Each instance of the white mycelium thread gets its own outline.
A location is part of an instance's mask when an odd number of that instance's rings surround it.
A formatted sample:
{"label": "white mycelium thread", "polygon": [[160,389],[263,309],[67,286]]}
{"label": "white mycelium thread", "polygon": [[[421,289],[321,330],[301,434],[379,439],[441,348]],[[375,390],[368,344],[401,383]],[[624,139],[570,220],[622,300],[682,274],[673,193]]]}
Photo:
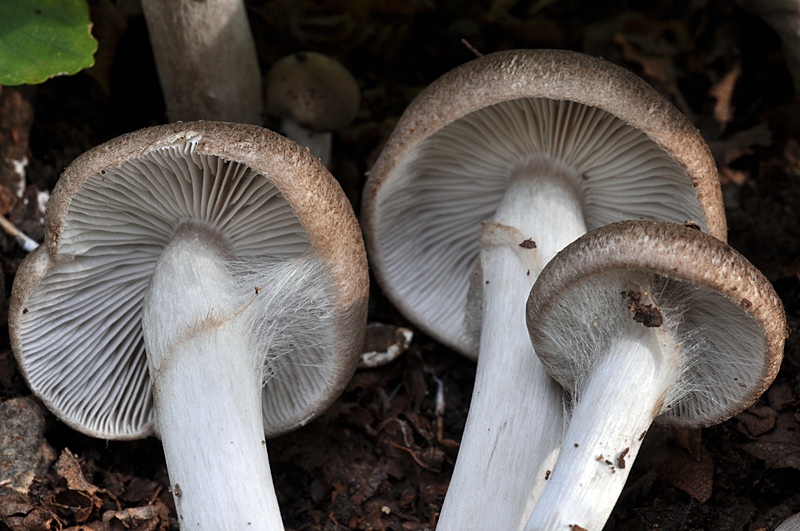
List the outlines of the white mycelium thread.
{"label": "white mycelium thread", "polygon": [[[538,356],[545,362],[551,375],[572,393],[573,404],[567,433],[554,469],[525,529],[529,531],[571,529],[575,526],[590,530],[602,530],[620,493],[649,426],[658,415],[675,424],[694,425],[712,422],[760,378],[763,363],[742,353],[764,350],[763,337],[756,322],[731,300],[712,290],[642,272],[620,272],[594,276],[572,287],[537,324],[537,330],[547,330],[534,338]],[[644,309],[646,314],[634,315],[634,308]],[[731,338],[749,336],[743,341]]]}
{"label": "white mycelium thread", "polygon": [[322,263],[313,253],[307,252],[295,258],[281,260],[265,267],[255,268],[252,261],[235,260],[227,264],[229,274],[234,278],[242,294],[248,296],[247,309],[243,316],[253,349],[254,365],[259,371],[259,378],[263,387],[263,405],[264,425],[268,435],[282,432],[295,426],[305,424],[309,414],[302,414],[318,403],[319,397],[328,394],[335,376],[342,370],[330,354],[335,340],[333,297],[331,290],[331,280]]}
{"label": "white mycelium thread", "polygon": [[741,353],[764,351],[763,336],[759,331],[758,323],[727,297],[709,288],[673,280],[647,273],[617,272],[594,277],[576,285],[556,303],[546,315],[535,317],[543,321],[537,328],[548,332],[536,339],[537,355],[544,360],[551,375],[564,387],[573,393],[573,401],[580,399],[580,391],[594,363],[610,352],[610,344],[642,327],[631,319],[626,299],[619,294],[638,286],[655,301],[665,319],[662,327],[680,348],[680,377],[670,389],[665,408],[661,413],[664,421],[680,425],[708,424],[728,409],[729,404],[738,403],[751,387],[757,385],[763,369],[763,360]]}

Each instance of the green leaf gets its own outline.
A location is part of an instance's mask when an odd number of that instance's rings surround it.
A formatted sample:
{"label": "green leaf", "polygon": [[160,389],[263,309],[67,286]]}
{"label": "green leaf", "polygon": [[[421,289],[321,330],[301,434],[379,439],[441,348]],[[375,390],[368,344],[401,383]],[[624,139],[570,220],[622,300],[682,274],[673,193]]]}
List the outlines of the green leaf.
{"label": "green leaf", "polygon": [[97,42],[91,35],[91,24],[87,0],[0,0],[0,85],[37,84],[53,76],[73,74],[93,65]]}

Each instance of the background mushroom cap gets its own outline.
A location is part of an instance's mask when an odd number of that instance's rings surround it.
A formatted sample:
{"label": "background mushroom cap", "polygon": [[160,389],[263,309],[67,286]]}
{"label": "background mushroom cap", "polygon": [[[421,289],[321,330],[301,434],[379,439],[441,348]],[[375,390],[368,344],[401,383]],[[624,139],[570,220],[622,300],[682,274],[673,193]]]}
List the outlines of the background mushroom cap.
{"label": "background mushroom cap", "polygon": [[[691,221],[718,238],[726,237],[726,223],[715,163],[699,132],[680,112],[640,78],[622,68],[593,57],[563,50],[514,50],[487,55],[451,70],[420,93],[407,107],[369,174],[363,197],[363,225],[373,270],[387,296],[405,315],[434,338],[472,358],[478,356],[475,334],[465,326],[467,292],[477,256],[479,224],[493,213],[503,193],[510,169],[518,168],[536,157],[545,157],[575,174],[574,185],[583,202],[589,230],[620,219],[659,218],[680,223]],[[630,167],[639,177],[650,175],[664,179],[649,187],[644,181],[625,189],[616,178]],[[526,138],[486,128],[506,126],[512,131],[526,131]],[[575,147],[592,147],[595,151],[575,156]],[[632,159],[639,152],[646,154],[643,163]],[[543,138],[552,129],[556,132],[556,139]],[[613,201],[606,211],[601,207],[609,198]],[[442,169],[441,163],[451,164],[451,170]],[[487,150],[502,143],[501,149]]]}
{"label": "background mushroom cap", "polygon": [[324,54],[306,51],[294,53],[278,60],[267,73],[265,81],[266,87],[266,108],[269,115],[290,119],[302,126],[315,131],[333,131],[344,127],[351,123],[359,110],[360,92],[357,82],[350,72],[339,62]]}
{"label": "background mushroom cap", "polygon": [[724,242],[689,227],[658,221],[635,220],[618,222],[587,233],[560,252],[545,267],[534,285],[527,303],[528,328],[535,351],[552,376],[569,391],[573,391],[580,376],[615,339],[633,327],[642,328],[631,317],[625,291],[638,282],[652,286],[652,298],[663,316],[665,327],[672,340],[679,344],[683,363],[680,380],[670,392],[659,421],[677,426],[692,427],[715,424],[735,415],[756,400],[773,381],[780,367],[788,330],[782,304],[770,283],[751,263]]}
{"label": "background mushroom cap", "polygon": [[[216,122],[184,122],[145,129],[119,137],[82,154],[67,168],[53,191],[46,215],[46,241],[22,263],[12,291],[9,318],[12,347],[30,387],[64,422],[89,435],[126,440],[152,434],[155,422],[140,323],[141,301],[160,251],[181,223],[193,221],[216,227],[237,267],[264,259],[279,260],[312,253],[323,266],[320,281],[330,281],[327,290],[333,298],[331,343],[325,352],[297,340],[317,362],[286,364],[264,389],[265,432],[272,436],[302,425],[328,407],[353,374],[363,339],[368,291],[368,279],[362,238],[353,211],[340,187],[318,160],[284,137],[257,126]],[[303,391],[290,396],[283,394],[297,387]],[[60,362],[61,370],[47,369]],[[110,365],[101,361],[110,354]]]}

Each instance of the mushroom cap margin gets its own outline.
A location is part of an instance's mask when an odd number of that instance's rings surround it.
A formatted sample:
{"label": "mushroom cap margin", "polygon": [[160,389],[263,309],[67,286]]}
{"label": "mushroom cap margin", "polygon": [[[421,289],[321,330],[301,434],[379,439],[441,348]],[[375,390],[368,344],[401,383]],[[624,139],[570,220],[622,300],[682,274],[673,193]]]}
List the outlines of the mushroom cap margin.
{"label": "mushroom cap margin", "polygon": [[[725,243],[695,229],[668,222],[645,220],[631,220],[617,222],[589,232],[559,252],[543,270],[531,291],[526,307],[528,327],[535,349],[536,338],[542,335],[539,324],[543,321],[536,316],[547,314],[557,303],[560,294],[584,279],[614,271],[642,271],[655,274],[665,278],[708,288],[724,296],[757,322],[765,340],[764,363],[755,385],[749,386],[734,410],[722,411],[705,419],[699,426],[712,425],[723,421],[751,405],[771,384],[780,368],[785,340],[789,332],[782,303],[768,279],[743,256]],[[667,419],[664,423],[684,427],[698,427],[684,425],[675,419]]]}
{"label": "mushroom cap margin", "polygon": [[[543,98],[572,101],[604,110],[644,133],[676,161],[691,179],[699,202],[705,213],[708,233],[724,241],[727,236],[727,225],[716,166],[709,149],[699,132],[685,116],[642,79],[625,69],[607,61],[572,51],[540,49],[502,51],[480,57],[451,70],[426,87],[406,108],[368,175],[362,198],[362,224],[372,269],[388,298],[407,316],[417,315],[383,272],[386,268],[375,229],[381,216],[378,207],[381,186],[393,176],[398,166],[424,140],[451,123],[473,112],[505,101],[523,98]],[[426,322],[415,322],[422,330],[473,360],[478,356],[459,340],[450,338]]]}
{"label": "mushroom cap margin", "polygon": [[[45,243],[23,262],[13,287],[9,313],[9,325],[14,353],[25,376],[24,350],[17,328],[27,298],[40,283],[49,268],[59,260],[60,234],[73,197],[85,181],[105,168],[120,165],[130,158],[139,157],[157,149],[191,139],[196,141],[196,152],[236,161],[267,177],[290,204],[294,213],[307,233],[308,239],[333,279],[333,290],[336,294],[338,315],[336,327],[339,340],[333,351],[348,356],[337,364],[337,371],[331,379],[328,393],[317,400],[296,423],[266,429],[267,435],[272,436],[297,428],[324,411],[336,398],[354,373],[359,357],[366,320],[369,278],[362,236],[354,212],[338,184],[317,159],[292,142],[275,133],[257,126],[231,123],[198,121],[177,123],[147,128],[120,136],[85,152],[68,166],[54,188],[45,217]],[[154,425],[149,422],[139,433],[119,438],[130,439],[153,434]],[[99,436],[84,426],[66,421],[72,427],[89,435]],[[48,397],[39,396],[45,404],[50,405]],[[298,166],[304,171],[296,172]]]}

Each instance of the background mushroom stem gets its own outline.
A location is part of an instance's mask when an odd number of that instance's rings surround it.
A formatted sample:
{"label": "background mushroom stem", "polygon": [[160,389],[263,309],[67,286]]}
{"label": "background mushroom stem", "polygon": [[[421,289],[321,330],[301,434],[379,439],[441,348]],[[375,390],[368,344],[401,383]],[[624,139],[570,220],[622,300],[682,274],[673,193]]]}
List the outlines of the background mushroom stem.
{"label": "background mushroom stem", "polygon": [[200,2],[192,0],[143,0],[142,4],[165,103],[167,116],[170,121],[215,120],[261,125],[263,108],[261,75],[252,34],[248,21],[243,0],[207,0]]}
{"label": "background mushroom stem", "polygon": [[282,530],[283,526],[270,472],[262,422],[262,377],[242,315],[248,303],[236,294],[242,291],[228,274],[220,242],[209,231],[180,229],[158,261],[144,301],[143,326],[160,436],[162,440],[177,511],[182,528],[217,530],[240,529]]}
{"label": "background mushroom stem", "polygon": [[665,404],[668,393],[680,371],[681,362],[675,345],[660,328],[646,329],[641,325],[638,335],[617,340],[611,347],[608,355],[599,360],[582,386],[569,422],[558,459],[546,486],[527,524],[526,531],[576,528],[602,530],[620,494],[648,429]]}
{"label": "background mushroom stem", "polygon": [[333,162],[332,155],[332,132],[328,131],[316,131],[302,126],[290,118],[283,118],[280,123],[279,132],[305,148],[313,155],[320,159],[324,166],[330,168]]}
{"label": "background mushroom stem", "polygon": [[[525,301],[536,278],[549,258],[585,231],[581,210],[571,187],[558,168],[544,160],[523,166],[511,180],[493,221],[485,222],[480,235],[480,255],[483,290],[480,346],[475,385],[461,446],[438,526],[438,530],[462,530],[474,527],[474,522],[485,522],[489,513],[495,529],[521,529],[545,485],[548,470],[552,470],[563,433],[563,391],[549,376],[533,351],[525,325]],[[480,485],[489,486],[492,495],[481,489]]]}

